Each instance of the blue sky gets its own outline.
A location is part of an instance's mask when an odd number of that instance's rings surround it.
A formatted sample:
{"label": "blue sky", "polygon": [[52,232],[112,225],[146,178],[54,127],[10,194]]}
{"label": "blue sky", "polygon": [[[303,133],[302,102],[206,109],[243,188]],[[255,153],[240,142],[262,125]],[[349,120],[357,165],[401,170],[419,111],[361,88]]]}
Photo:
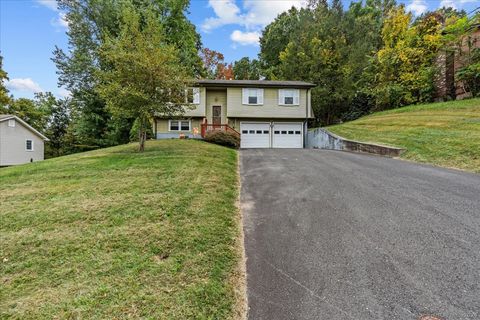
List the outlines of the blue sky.
{"label": "blue sky", "polygon": [[[56,45],[62,48],[66,48],[68,39],[65,33],[68,27],[61,13],[56,8],[55,0],[0,0],[0,51],[4,59],[4,69],[8,73],[10,80],[6,85],[15,98],[24,97],[32,98],[35,91],[50,91],[60,97],[69,94],[66,90],[57,86],[57,78],[55,66],[51,60],[53,50]],[[304,0],[191,0],[189,17],[195,25],[202,38],[203,45],[212,49],[222,52],[228,62],[232,62],[244,56],[256,57],[259,51],[258,42],[258,37],[263,27],[274,19],[276,15],[294,5],[298,7],[304,5]],[[401,2],[405,3],[408,9],[417,14],[437,8],[443,5],[466,9],[468,11],[480,6],[480,0],[406,0]],[[351,1],[343,1],[346,6]]]}

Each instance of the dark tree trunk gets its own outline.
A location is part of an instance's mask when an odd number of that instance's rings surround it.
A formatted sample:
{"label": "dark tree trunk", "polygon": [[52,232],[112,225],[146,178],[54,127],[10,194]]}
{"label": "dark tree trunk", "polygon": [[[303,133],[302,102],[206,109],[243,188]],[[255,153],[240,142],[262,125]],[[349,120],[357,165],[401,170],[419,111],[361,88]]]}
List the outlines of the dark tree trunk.
{"label": "dark tree trunk", "polygon": [[145,148],[146,134],[145,124],[145,120],[142,118],[140,119],[139,134],[139,152],[144,152]]}

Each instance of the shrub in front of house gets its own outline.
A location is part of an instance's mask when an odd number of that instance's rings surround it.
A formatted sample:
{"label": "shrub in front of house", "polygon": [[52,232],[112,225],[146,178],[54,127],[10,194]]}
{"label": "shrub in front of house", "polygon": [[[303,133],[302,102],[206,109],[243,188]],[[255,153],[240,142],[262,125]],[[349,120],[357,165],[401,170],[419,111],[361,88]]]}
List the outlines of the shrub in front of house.
{"label": "shrub in front of house", "polygon": [[205,141],[216,144],[229,147],[238,149],[240,146],[240,137],[236,134],[232,132],[222,131],[211,131],[206,134],[204,138]]}

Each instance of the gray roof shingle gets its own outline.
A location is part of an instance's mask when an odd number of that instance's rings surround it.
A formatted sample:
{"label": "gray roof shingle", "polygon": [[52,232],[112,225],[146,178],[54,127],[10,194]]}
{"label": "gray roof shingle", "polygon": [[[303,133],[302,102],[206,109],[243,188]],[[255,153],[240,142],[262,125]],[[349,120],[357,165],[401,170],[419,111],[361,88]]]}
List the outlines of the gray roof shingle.
{"label": "gray roof shingle", "polygon": [[200,86],[207,87],[269,87],[280,88],[284,87],[295,88],[312,88],[316,86],[315,84],[307,82],[299,81],[282,81],[260,80],[213,80],[203,79],[201,80],[196,80],[195,83]]}

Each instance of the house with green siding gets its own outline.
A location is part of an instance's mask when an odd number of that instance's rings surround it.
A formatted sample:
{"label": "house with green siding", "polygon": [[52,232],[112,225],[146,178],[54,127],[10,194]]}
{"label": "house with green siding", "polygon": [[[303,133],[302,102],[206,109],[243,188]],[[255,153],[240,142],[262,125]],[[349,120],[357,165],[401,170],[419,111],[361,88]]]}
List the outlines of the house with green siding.
{"label": "house with green siding", "polygon": [[303,148],[305,144],[305,136],[307,132],[307,121],[313,117],[311,102],[311,89],[316,86],[311,83],[296,81],[238,80],[197,80],[192,88],[187,89],[187,104],[185,113],[180,117],[156,117],[153,124],[154,135],[158,139],[176,138],[180,137],[201,138],[209,131],[219,130],[235,132],[241,137],[241,148]]}

